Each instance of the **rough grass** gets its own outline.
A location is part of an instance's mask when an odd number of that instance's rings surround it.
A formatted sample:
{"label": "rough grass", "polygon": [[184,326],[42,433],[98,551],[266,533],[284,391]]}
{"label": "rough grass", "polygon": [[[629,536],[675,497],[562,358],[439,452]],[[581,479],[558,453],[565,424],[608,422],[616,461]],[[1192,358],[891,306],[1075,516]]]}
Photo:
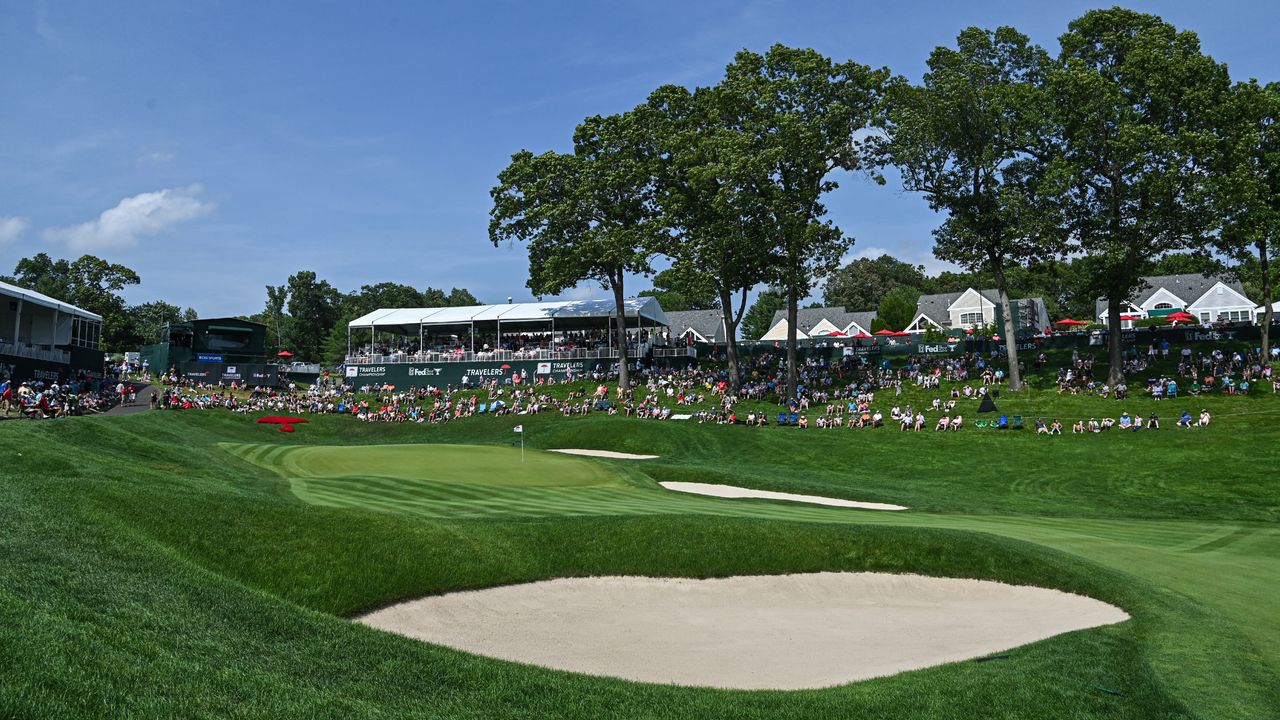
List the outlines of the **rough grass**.
{"label": "rough grass", "polygon": [[[288,476],[236,456],[220,443],[298,447],[427,442],[489,444],[511,456],[513,419],[483,418],[440,427],[363,425],[344,418],[318,418],[291,436],[273,432],[240,416],[217,412],[3,424],[0,435],[0,717],[1025,717],[1029,718],[1268,717],[1280,706],[1280,612],[1273,594],[1280,571],[1279,494],[1270,474],[1280,433],[1274,416],[1246,414],[1200,434],[1151,433],[1050,439],[1015,433],[960,435],[759,430],[603,418],[522,417],[530,448],[589,447],[661,454],[655,462],[598,461],[535,453],[607,480],[610,496],[581,495],[568,488],[446,482],[408,472],[369,495],[370,478],[319,464],[319,480],[368,486],[332,507],[305,501]],[[591,678],[481,658],[353,626],[343,616],[421,594],[554,577],[605,574],[708,576],[842,569],[904,571],[1052,586],[1117,603],[1134,617],[1124,624],[1065,635],[1013,651],[1007,659],[956,664],[827,690],[789,693],[710,691]],[[883,513],[685,496],[656,489],[659,478],[712,481],[906,504],[910,512]]]}

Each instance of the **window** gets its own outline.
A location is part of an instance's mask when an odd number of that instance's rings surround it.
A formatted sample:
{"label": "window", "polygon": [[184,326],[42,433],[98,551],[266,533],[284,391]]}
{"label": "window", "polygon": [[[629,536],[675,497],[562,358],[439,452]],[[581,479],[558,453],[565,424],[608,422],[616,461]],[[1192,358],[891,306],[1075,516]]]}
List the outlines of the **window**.
{"label": "window", "polygon": [[1218,314],[1218,321],[1239,322],[1252,322],[1251,312],[1247,310],[1241,310],[1239,311],[1223,311]]}
{"label": "window", "polygon": [[1173,309],[1172,304],[1167,302],[1162,302],[1156,304],[1153,309],[1159,310],[1166,309]]}
{"label": "window", "polygon": [[962,326],[970,325],[969,326],[983,324],[983,315],[981,311],[975,312],[961,313],[959,317],[959,324]]}
{"label": "window", "polygon": [[1208,323],[1212,320],[1210,312],[1200,312],[1200,321],[1203,323]]}

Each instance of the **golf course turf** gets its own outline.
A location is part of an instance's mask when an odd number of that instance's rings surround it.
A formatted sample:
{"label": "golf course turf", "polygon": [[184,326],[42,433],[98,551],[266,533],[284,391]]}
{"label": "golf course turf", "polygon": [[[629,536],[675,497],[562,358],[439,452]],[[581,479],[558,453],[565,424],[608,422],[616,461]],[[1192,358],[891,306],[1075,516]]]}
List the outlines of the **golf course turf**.
{"label": "golf course turf", "polygon": [[[1280,705],[1280,492],[1275,487],[1280,419],[1267,405],[1220,417],[1213,429],[1045,439],[1029,432],[924,434],[739,428],[598,416],[521,418],[527,450],[522,464],[514,419],[485,417],[441,426],[361,424],[344,417],[318,417],[288,436],[225,410],[3,425],[0,434],[0,717],[641,717],[1274,718]],[[619,575],[703,578],[821,571],[877,571],[992,580],[1060,589],[1112,603],[1132,615],[1128,622],[1054,637],[981,662],[962,662],[828,689],[785,692],[711,690],[597,678],[484,658],[361,627],[347,617],[429,594],[564,577]],[[660,481],[702,482],[906,505],[909,511],[881,512],[750,499],[721,499],[663,490]],[[660,455],[644,462],[586,458],[541,452],[553,448],[593,448]]]}

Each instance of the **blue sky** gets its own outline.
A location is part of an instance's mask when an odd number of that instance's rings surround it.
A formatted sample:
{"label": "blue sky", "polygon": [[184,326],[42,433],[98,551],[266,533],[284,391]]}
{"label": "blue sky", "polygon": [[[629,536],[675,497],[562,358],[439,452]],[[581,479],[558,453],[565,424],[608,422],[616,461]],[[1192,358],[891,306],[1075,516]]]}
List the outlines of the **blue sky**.
{"label": "blue sky", "polygon": [[[712,85],[739,48],[762,51],[779,42],[891,69],[916,81],[933,46],[951,43],[964,26],[1014,25],[1053,52],[1067,23],[1094,5],[1073,2],[863,3],[853,2],[433,3],[411,2],[27,2],[4,0],[0,13],[0,271],[8,272],[19,258],[41,251],[65,258],[91,252],[138,269],[144,283],[126,294],[132,303],[159,298],[214,316],[257,312],[265,300],[264,285],[281,283],[297,269],[312,269],[344,291],[379,280],[471,289],[484,301],[530,298],[524,249],[492,248],[487,239],[488,190],[513,151],[567,149],[573,128],[584,116],[626,110],[661,84]],[[1129,3],[1199,33],[1206,51],[1229,64],[1234,78],[1280,79],[1280,56],[1275,52],[1280,2],[1200,2]],[[851,255],[888,252],[935,269],[929,232],[939,221],[918,197],[849,176],[829,199],[833,219],[857,241]]]}

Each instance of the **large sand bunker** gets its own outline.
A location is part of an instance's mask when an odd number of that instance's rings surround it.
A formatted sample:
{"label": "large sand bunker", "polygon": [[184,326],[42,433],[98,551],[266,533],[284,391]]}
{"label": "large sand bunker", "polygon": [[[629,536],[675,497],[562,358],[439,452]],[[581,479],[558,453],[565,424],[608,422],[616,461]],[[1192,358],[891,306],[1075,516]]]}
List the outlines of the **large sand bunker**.
{"label": "large sand bunker", "polygon": [[1122,610],[1099,601],[1054,590],[984,581],[870,573],[818,573],[780,576],[747,576],[705,580],[633,577],[560,579],[429,597],[396,605],[357,619],[363,624],[473,653],[564,670],[647,682],[743,689],[801,689],[826,687],[991,654],[1066,632],[1120,622],[1129,617]]}
{"label": "large sand bunker", "polygon": [[842,507],[895,511],[908,509],[907,507],[895,504],[855,501],[819,496],[751,489],[729,485],[672,481],[658,483],[664,488],[675,491],[724,498],[750,498],[779,500]]}

